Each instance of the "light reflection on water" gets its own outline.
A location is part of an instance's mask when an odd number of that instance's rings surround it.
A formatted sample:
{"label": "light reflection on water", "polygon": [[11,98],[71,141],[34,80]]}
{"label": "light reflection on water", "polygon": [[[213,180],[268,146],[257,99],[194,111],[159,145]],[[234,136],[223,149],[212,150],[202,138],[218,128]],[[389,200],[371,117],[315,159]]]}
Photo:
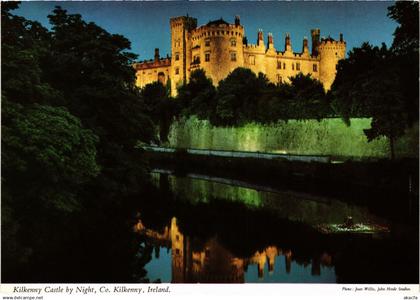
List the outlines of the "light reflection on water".
{"label": "light reflection on water", "polygon": [[215,238],[211,238],[202,243],[200,242],[198,248],[193,239],[181,233],[177,223],[177,219],[173,216],[170,226],[166,226],[163,231],[159,232],[145,228],[141,221],[136,225],[135,230],[149,238],[148,242],[154,246],[151,261],[144,267],[148,272],[148,276],[151,281],[157,280],[167,283],[194,283],[198,282],[207,283],[336,283],[336,278],[331,256],[324,252],[321,256],[302,262],[298,262],[293,259],[293,252],[289,249],[282,249],[276,246],[269,246],[247,257],[236,257]]}
{"label": "light reflection on water", "polygon": [[222,199],[229,202],[236,202],[247,206],[252,209],[267,209],[273,212],[279,217],[312,225],[327,224],[342,224],[350,215],[355,223],[385,223],[385,221],[370,213],[367,208],[350,204],[334,199],[318,197],[309,194],[286,191],[274,191],[265,187],[246,184],[233,180],[217,178],[213,178],[206,176],[201,179],[198,175],[183,177],[158,173],[152,173],[151,176],[157,187],[163,184],[181,200],[186,201],[192,204],[201,203],[208,203],[213,199]]}
{"label": "light reflection on water", "polygon": [[[380,224],[386,221],[370,213],[367,208],[354,205],[336,199],[324,198],[308,194],[277,190],[223,178],[215,178],[198,174],[190,174],[186,176],[176,176],[166,172],[152,174],[152,180],[161,193],[163,202],[152,204],[144,212],[139,211],[135,231],[146,237],[146,244],[154,248],[152,257],[145,267],[148,272],[147,277],[152,281],[180,283],[314,283],[359,282],[361,265],[367,265],[365,282],[376,282],[385,273],[384,278],[395,281],[400,275],[393,277],[384,270],[389,253],[393,253],[392,242],[381,242],[382,235],[360,233],[356,235],[342,234],[327,234],[318,228],[320,224],[342,224],[350,215],[355,223]],[[405,267],[392,266],[401,275]]]}

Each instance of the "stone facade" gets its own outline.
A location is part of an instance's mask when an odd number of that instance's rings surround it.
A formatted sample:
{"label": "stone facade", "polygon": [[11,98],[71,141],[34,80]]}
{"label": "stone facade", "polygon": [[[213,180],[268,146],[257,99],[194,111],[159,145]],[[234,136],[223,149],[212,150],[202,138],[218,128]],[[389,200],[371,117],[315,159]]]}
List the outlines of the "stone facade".
{"label": "stone facade", "polygon": [[284,51],[277,51],[275,47],[272,34],[268,33],[267,44],[265,43],[262,30],[258,31],[256,44],[248,44],[244,34],[244,28],[240,23],[239,16],[235,17],[234,23],[230,24],[222,19],[210,22],[205,25],[197,27],[197,19],[186,16],[170,18],[171,38],[171,57],[159,58],[159,50],[155,48],[155,56],[154,60],[140,62],[135,64],[137,79],[136,84],[140,87],[158,80],[165,84],[170,80],[172,96],[176,95],[177,86],[187,81],[192,70],[203,69],[216,85],[237,67],[244,67],[250,69],[257,74],[262,71],[272,83],[288,82],[289,78],[300,73],[308,74],[323,83],[325,89],[329,90],[334,80],[338,61],[345,58],[346,44],[341,33],[338,42],[331,37],[325,38],[320,38],[320,29],[311,29],[312,47],[310,52],[307,38],[303,39],[302,51],[297,53],[293,51],[289,34],[286,35]]}

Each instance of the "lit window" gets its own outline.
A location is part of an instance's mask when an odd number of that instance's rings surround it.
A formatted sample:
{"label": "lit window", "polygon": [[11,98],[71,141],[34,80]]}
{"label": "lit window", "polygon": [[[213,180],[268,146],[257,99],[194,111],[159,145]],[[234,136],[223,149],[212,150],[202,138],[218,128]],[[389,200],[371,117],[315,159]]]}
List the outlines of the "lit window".
{"label": "lit window", "polygon": [[300,63],[296,63],[296,70],[300,71]]}
{"label": "lit window", "polygon": [[179,59],[179,53],[176,53],[175,56],[175,60],[178,61]]}
{"label": "lit window", "polygon": [[232,39],[231,42],[231,46],[234,47],[236,46],[236,39]]}
{"label": "lit window", "polygon": [[179,68],[176,68],[175,70],[175,74],[178,75],[179,73]]}
{"label": "lit window", "polygon": [[205,61],[208,62],[210,61],[210,53],[205,53]]}
{"label": "lit window", "polygon": [[206,39],[205,42],[205,46],[208,47],[210,46],[210,39]]}
{"label": "lit window", "polygon": [[236,52],[231,52],[230,55],[231,61],[236,61]]}
{"label": "lit window", "polygon": [[282,65],[281,61],[277,61],[277,69],[281,69],[281,65]]}
{"label": "lit window", "polygon": [[249,56],[249,61],[250,65],[255,65],[255,56]]}
{"label": "lit window", "polygon": [[317,64],[313,64],[313,72],[317,72]]}

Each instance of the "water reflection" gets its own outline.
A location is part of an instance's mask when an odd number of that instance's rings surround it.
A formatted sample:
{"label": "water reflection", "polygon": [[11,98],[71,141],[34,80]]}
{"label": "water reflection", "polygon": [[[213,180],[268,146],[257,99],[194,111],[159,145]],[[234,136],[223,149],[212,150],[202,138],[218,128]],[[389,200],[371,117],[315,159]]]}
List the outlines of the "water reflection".
{"label": "water reflection", "polygon": [[177,200],[186,201],[191,204],[202,203],[208,203],[213,199],[222,199],[229,202],[238,203],[245,205],[251,209],[265,209],[271,211],[281,218],[313,225],[324,224],[340,224],[350,215],[355,223],[376,223],[383,224],[385,221],[369,212],[368,208],[354,205],[336,199],[319,197],[312,195],[289,191],[275,190],[268,187],[256,185],[245,182],[223,178],[213,177],[200,174],[189,174],[183,177],[173,175],[164,170],[158,170],[150,175],[156,186],[162,189],[166,189],[177,196]]}
{"label": "water reflection", "polygon": [[[412,266],[418,265],[418,250],[417,239],[401,238],[399,227],[390,227],[389,235],[364,232],[337,232],[333,234],[319,229],[319,224],[340,224],[350,215],[355,223],[384,222],[369,212],[366,208],[353,205],[338,200],[321,198],[314,195],[283,191],[270,191],[250,183],[234,182],[224,178],[213,178],[200,175],[179,176],[156,172],[153,176],[154,185],[159,191],[154,198],[143,200],[136,213],[135,230],[145,241],[145,249],[152,249],[145,267],[149,281],[181,283],[258,283],[262,282],[283,283],[399,283],[416,282],[419,270]],[[394,253],[407,253],[403,257]]]}
{"label": "water reflection", "polygon": [[184,235],[177,224],[177,218],[173,217],[168,225],[160,231],[149,229],[144,226],[140,219],[135,226],[135,231],[147,237],[149,242],[155,247],[154,255],[150,264],[145,267],[152,281],[158,279],[164,282],[181,283],[233,283],[256,282],[336,282],[336,278],[331,255],[325,252],[315,258],[297,261],[293,259],[293,250],[272,245],[254,251],[252,255],[245,257],[239,257],[235,255],[215,236],[204,240]]}

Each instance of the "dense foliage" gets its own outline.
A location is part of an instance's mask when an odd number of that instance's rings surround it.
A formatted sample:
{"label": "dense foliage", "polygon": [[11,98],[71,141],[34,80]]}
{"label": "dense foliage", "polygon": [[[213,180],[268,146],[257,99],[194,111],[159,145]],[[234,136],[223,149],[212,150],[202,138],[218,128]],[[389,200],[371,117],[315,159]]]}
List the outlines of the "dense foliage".
{"label": "dense foliage", "polygon": [[389,16],[400,24],[395,31],[392,47],[388,49],[384,44],[380,47],[375,47],[365,42],[360,48],[353,48],[349,53],[348,58],[339,62],[337,75],[332,87],[333,106],[336,113],[348,121],[351,116],[363,116],[372,117],[372,128],[364,132],[370,141],[380,136],[385,136],[389,138],[391,151],[391,157],[394,157],[394,140],[404,134],[405,129],[411,127],[418,118],[418,74],[419,57],[418,2],[406,2],[398,2],[389,8]]}
{"label": "dense foliage", "polygon": [[[83,230],[95,230],[92,225],[104,226],[113,225],[109,232],[130,232],[130,225],[127,221],[133,213],[133,202],[146,198],[147,178],[146,165],[141,153],[134,147],[139,139],[149,143],[154,137],[154,126],[147,113],[144,102],[134,86],[134,71],[131,65],[136,56],[128,51],[131,43],[122,36],[109,33],[93,23],[87,23],[78,15],[71,15],[58,6],[49,17],[52,27],[50,31],[39,24],[13,14],[12,10],[18,7],[17,2],[5,2],[1,4],[2,76],[2,242],[3,281],[23,280],[30,281],[29,262],[33,264],[33,271],[37,270],[37,264],[43,256],[56,257],[61,244],[73,244],[76,252],[83,253],[83,239],[92,234],[83,234]],[[130,263],[137,261],[132,257],[138,254],[140,244],[135,236],[118,233],[116,238],[127,245],[126,250],[113,253]],[[127,274],[132,266],[134,273],[140,273],[138,280],[145,274],[141,272],[141,265],[126,266]],[[119,211],[119,216],[114,218],[115,222],[109,222],[109,212]],[[78,255],[67,259],[75,263]],[[91,261],[97,260],[92,252]],[[118,257],[106,257],[109,261]],[[67,235],[57,234],[64,231]],[[92,219],[93,224],[87,222]]]}
{"label": "dense foliage", "polygon": [[299,74],[294,77],[290,78],[290,83],[283,83],[276,85],[270,83],[265,75],[261,73],[257,75],[247,68],[236,68],[225,79],[220,82],[217,89],[213,85],[210,79],[206,77],[205,72],[200,69],[192,72],[188,83],[179,88],[176,101],[180,115],[185,116],[195,115],[201,119],[209,119],[213,125],[224,126],[235,126],[251,122],[270,123],[282,119],[318,119],[331,116],[332,112],[328,103],[322,84],[308,75]]}

